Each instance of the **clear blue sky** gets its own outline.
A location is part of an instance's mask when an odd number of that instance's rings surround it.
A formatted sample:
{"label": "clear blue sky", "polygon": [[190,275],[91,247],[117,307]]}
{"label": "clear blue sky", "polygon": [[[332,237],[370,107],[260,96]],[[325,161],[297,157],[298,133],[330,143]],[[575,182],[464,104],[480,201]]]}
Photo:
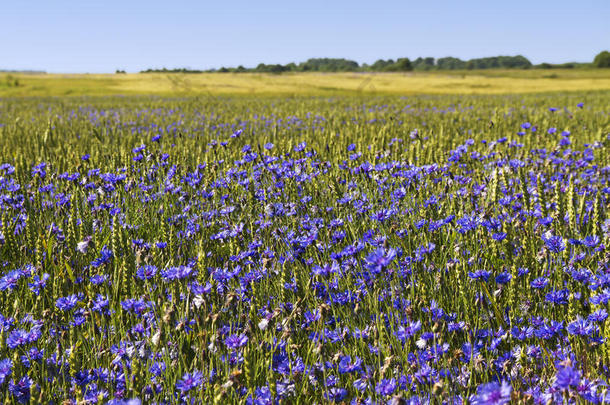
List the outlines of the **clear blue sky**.
{"label": "clear blue sky", "polygon": [[0,6],[0,69],[38,69],[50,72],[112,72],[116,69],[137,71],[148,68],[168,68],[185,67],[202,69],[242,65],[252,67],[259,63],[283,63],[303,61],[311,57],[343,57],[367,63],[383,58],[430,56],[434,57],[455,56],[464,59],[487,56],[523,54],[534,63],[546,62],[591,61],[598,52],[610,48],[610,0],[525,0],[385,1],[337,1],[329,0],[289,1],[209,1],[69,0],[7,0]]}

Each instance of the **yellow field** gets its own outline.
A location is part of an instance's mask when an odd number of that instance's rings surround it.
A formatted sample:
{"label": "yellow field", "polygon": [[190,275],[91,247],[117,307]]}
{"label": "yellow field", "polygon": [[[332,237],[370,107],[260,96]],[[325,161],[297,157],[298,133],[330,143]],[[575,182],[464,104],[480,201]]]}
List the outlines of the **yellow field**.
{"label": "yellow field", "polygon": [[505,70],[393,73],[290,73],[278,75],[250,73],[155,74],[43,74],[14,74],[7,80],[7,74],[0,74],[0,97],[20,96],[107,95],[126,95],[147,94],[170,95],[321,95],[344,94],[485,94],[532,93],[562,91],[579,91],[610,90],[610,69],[569,69],[563,70]]}

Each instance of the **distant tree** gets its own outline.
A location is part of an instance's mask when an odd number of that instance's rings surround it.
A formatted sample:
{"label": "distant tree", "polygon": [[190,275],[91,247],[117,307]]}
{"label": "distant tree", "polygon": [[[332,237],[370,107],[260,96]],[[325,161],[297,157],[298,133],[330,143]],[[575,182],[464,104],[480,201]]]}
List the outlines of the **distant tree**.
{"label": "distant tree", "polygon": [[305,71],[335,72],[347,72],[360,70],[357,62],[341,58],[313,58],[299,64],[298,70]]}
{"label": "distant tree", "polygon": [[446,57],[442,58],[439,58],[436,62],[437,67],[440,69],[456,70],[457,69],[465,69],[466,67],[466,62],[458,58],[452,57]]}
{"label": "distant tree", "polygon": [[268,65],[269,67],[269,72],[277,74],[287,71],[287,68],[284,66],[280,64],[274,64],[272,65]]}
{"label": "distant tree", "polygon": [[255,69],[256,72],[271,73],[279,74],[280,73],[287,71],[287,67],[284,66],[280,64],[269,64],[269,65],[261,63]]}
{"label": "distant tree", "polygon": [[527,69],[532,67],[532,63],[528,59],[521,55],[517,55],[512,57],[510,56],[499,56],[501,66],[507,68],[520,68]]}
{"label": "distant tree", "polygon": [[[391,59],[379,59],[370,65],[364,64],[360,66],[357,61],[341,58],[312,58],[298,64],[290,63],[285,65],[261,63],[254,68],[246,68],[241,65],[237,67],[223,67],[219,69],[211,69],[207,72],[250,72],[273,73],[277,74],[285,72],[351,72],[366,71],[385,72],[402,72],[414,70],[424,70],[489,69],[497,68],[514,69],[518,68],[525,69],[533,66],[529,60],[520,54],[515,56],[500,56],[470,59],[466,61],[453,57],[446,57],[438,59],[431,57],[419,57],[413,61],[407,58]],[[147,69],[141,73],[200,73],[203,71],[184,68],[174,69],[161,68],[163,69]],[[605,61],[610,55],[606,50],[596,57],[596,66],[608,66],[610,62]],[[547,65],[552,68],[571,68],[589,66],[589,64],[581,64],[571,63],[559,65]],[[544,68],[548,66],[544,65],[535,65],[535,68]],[[117,69],[116,73],[126,73]]]}
{"label": "distant tree", "polygon": [[391,59],[386,60],[380,59],[376,61],[369,67],[369,70],[374,71],[383,71],[387,70],[390,66],[394,64],[394,61]]}
{"label": "distant tree", "polygon": [[413,70],[413,66],[408,58],[399,58],[396,62],[389,65],[384,69],[387,71],[400,72],[411,71]]}
{"label": "distant tree", "polygon": [[115,72],[115,74],[124,74],[127,72],[124,70],[117,69]]}
{"label": "distant tree", "polygon": [[594,58],[593,65],[598,68],[610,68],[610,52],[606,51],[602,51]]}
{"label": "distant tree", "polygon": [[413,66],[415,70],[430,70],[435,68],[435,61],[433,57],[428,57],[424,58],[420,57],[413,62]]}
{"label": "distant tree", "polygon": [[480,58],[470,59],[465,66],[466,69],[490,69],[503,68],[510,69],[519,68],[526,69],[532,66],[531,62],[526,58],[521,55],[515,56],[503,56]]}

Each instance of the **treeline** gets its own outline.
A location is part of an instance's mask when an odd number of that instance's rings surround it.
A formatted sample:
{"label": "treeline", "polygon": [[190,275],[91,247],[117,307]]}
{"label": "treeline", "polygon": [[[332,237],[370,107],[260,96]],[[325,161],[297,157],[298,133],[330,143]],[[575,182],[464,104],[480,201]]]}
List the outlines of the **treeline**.
{"label": "treeline", "polygon": [[390,59],[386,60],[381,59],[371,64],[360,64],[355,61],[342,58],[312,58],[298,64],[294,63],[283,64],[267,64],[261,63],[253,68],[247,68],[243,66],[206,70],[196,70],[183,68],[179,69],[148,69],[140,73],[184,73],[225,72],[239,73],[244,72],[276,73],[293,72],[394,72],[450,70],[499,69],[529,69],[533,68],[548,69],[558,68],[603,67],[607,66],[609,57],[607,52],[603,52],[596,56],[594,63],[572,63],[556,64],[542,63],[534,66],[526,57],[521,55],[488,57],[463,60],[453,57],[434,58],[432,57],[418,58],[413,61],[407,58]]}
{"label": "treeline", "polygon": [[[360,64],[355,61],[342,58],[312,58],[298,64],[294,63],[283,64],[267,64],[261,63],[253,68],[246,68],[241,65],[235,68],[223,67],[219,69],[212,69],[204,72],[231,72],[235,73],[246,72],[278,73],[291,72],[406,72],[414,70],[436,70],[469,69],[512,68],[528,68],[532,66],[531,62],[519,54],[518,56],[504,56],[476,59],[465,61],[451,57],[436,59],[430,57],[417,59],[413,62],[407,58],[390,59],[386,60],[381,59],[371,64]],[[184,68],[176,69],[148,69],[140,73],[201,73],[205,71]]]}
{"label": "treeline", "polygon": [[453,57],[447,57],[435,59],[430,57],[426,58],[418,58],[413,63],[415,69],[424,70],[454,70],[477,69],[527,69],[533,66],[528,59],[521,55],[515,56],[502,56],[481,58],[471,59],[466,61]]}
{"label": "treeline", "polygon": [[[184,68],[174,69],[169,69],[165,68],[159,69],[152,69],[148,68],[150,69],[140,71],[140,73],[201,73],[206,72],[203,70],[196,70]],[[123,70],[116,70],[116,72],[114,73],[120,74],[127,73]]]}

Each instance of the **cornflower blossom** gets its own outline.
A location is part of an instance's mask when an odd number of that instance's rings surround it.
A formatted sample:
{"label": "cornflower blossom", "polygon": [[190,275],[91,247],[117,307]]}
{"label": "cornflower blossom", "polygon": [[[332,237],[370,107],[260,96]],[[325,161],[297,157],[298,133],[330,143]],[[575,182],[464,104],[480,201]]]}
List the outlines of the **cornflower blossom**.
{"label": "cornflower blossom", "polygon": [[203,374],[199,371],[196,370],[191,373],[185,373],[182,378],[176,384],[176,389],[182,393],[186,393],[201,386],[203,383]]}
{"label": "cornflower blossom", "polygon": [[511,399],[512,388],[508,382],[502,381],[501,383],[495,382],[484,384],[478,387],[477,392],[471,402],[474,405],[500,405],[509,403]]}

